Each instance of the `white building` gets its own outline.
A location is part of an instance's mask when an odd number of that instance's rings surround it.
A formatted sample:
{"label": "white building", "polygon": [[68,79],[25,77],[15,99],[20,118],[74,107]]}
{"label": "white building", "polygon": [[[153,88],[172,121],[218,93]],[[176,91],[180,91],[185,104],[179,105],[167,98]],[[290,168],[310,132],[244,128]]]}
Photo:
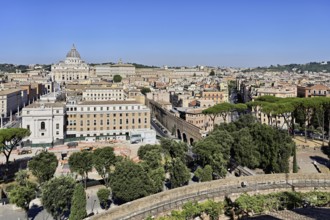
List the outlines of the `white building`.
{"label": "white building", "polygon": [[85,89],[82,93],[83,100],[88,101],[99,101],[118,100],[125,100],[127,99],[127,95],[124,91],[123,88],[119,88],[103,87],[98,87],[96,88],[89,88]]}
{"label": "white building", "polygon": [[96,76],[99,77],[111,79],[116,75],[120,75],[123,78],[125,78],[129,76],[133,76],[136,74],[135,67],[135,65],[122,63],[121,59],[117,64],[111,65],[98,65],[93,67],[93,69],[95,73]]}
{"label": "white building", "polygon": [[81,58],[79,53],[76,49],[74,45],[73,45],[72,49],[67,53],[65,61],[62,61],[56,64],[52,65],[51,69],[51,73],[53,81],[59,82],[62,83],[69,82],[73,81],[86,80],[90,78],[90,70],[89,65],[84,62]]}
{"label": "white building", "polygon": [[65,103],[34,103],[22,109],[22,127],[30,130],[31,134],[28,138],[28,140],[32,141],[32,144],[51,144],[59,141],[63,141],[65,137]]}
{"label": "white building", "polygon": [[116,75],[120,75],[121,77],[126,78],[127,76],[131,76],[135,75],[135,66],[131,64],[126,64],[121,62],[123,61],[119,60],[120,61],[116,64],[112,65],[111,64],[110,73],[112,76]]}

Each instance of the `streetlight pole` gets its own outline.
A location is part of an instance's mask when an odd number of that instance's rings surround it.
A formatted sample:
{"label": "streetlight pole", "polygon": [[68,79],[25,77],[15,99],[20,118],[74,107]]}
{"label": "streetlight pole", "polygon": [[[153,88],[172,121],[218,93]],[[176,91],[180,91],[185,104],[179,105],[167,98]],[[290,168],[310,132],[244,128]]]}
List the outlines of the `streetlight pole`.
{"label": "streetlight pole", "polygon": [[92,205],[91,213],[93,213],[94,206],[96,201],[96,199],[94,199],[94,201]]}

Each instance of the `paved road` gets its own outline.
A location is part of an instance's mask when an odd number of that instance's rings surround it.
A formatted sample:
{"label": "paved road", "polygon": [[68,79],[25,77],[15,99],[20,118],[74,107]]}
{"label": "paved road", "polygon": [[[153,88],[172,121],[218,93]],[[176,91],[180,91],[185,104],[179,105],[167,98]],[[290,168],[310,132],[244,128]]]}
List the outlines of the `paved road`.
{"label": "paved road", "polygon": [[[154,129],[155,131],[156,129],[157,134],[158,134],[162,137],[168,137],[171,135],[168,135],[169,133],[170,132],[163,126],[162,125],[159,121],[155,120],[154,122],[152,119],[151,124]],[[165,129],[167,132],[167,134],[165,134],[163,130],[156,124],[156,122],[164,128],[165,128]]]}

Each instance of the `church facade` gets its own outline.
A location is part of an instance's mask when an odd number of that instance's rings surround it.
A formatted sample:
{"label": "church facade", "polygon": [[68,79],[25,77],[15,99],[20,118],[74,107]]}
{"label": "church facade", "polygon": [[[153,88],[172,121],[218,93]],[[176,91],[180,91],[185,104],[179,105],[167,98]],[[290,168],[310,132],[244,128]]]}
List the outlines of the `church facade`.
{"label": "church facade", "polygon": [[89,65],[82,60],[79,53],[76,49],[74,45],[71,49],[67,54],[65,60],[51,66],[51,68],[52,80],[59,83],[63,83],[76,81],[87,80],[90,78],[90,69]]}

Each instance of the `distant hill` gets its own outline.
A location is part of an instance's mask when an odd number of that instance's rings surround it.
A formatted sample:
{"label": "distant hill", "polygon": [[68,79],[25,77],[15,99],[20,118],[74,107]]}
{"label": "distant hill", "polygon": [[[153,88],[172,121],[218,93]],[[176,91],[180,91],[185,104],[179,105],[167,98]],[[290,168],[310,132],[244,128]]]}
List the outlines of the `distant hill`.
{"label": "distant hill", "polygon": [[26,72],[29,68],[29,66],[25,65],[20,65],[8,64],[4,63],[6,64],[0,64],[0,71],[5,72],[10,72],[8,73],[16,72],[16,69],[21,70],[19,71]]}
{"label": "distant hill", "polygon": [[[15,73],[17,71],[15,70],[19,70],[23,73],[28,71],[29,70],[30,70],[28,65],[19,65],[11,64],[3,63],[5,64],[0,64],[0,72],[1,72]],[[48,71],[50,71],[51,67],[51,65],[41,65],[37,64],[36,66],[37,66],[41,69]]]}
{"label": "distant hill", "polygon": [[330,61],[326,62],[321,62],[323,63],[317,62],[312,62],[305,64],[294,64],[282,65],[278,65],[274,66],[272,65],[268,67],[263,67],[251,68],[243,71],[246,72],[259,71],[263,72],[268,71],[285,71],[302,73],[306,71],[313,72],[330,72]]}

